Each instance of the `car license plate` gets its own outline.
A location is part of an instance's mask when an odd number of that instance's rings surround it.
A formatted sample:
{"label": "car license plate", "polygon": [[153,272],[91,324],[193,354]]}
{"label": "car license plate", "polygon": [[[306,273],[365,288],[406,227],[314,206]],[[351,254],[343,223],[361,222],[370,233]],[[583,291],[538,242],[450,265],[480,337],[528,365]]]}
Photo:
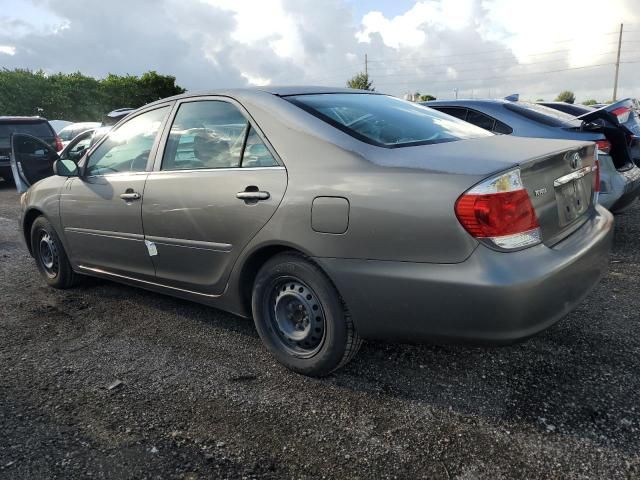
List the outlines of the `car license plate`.
{"label": "car license plate", "polygon": [[567,225],[582,215],[589,207],[591,190],[586,182],[590,182],[591,178],[586,179],[583,177],[567,183],[556,188],[556,196],[561,227]]}

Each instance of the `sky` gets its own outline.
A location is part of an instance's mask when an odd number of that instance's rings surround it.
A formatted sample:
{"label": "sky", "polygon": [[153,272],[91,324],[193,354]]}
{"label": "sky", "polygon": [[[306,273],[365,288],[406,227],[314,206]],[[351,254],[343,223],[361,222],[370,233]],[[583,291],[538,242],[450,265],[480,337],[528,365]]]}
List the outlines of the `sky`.
{"label": "sky", "polygon": [[138,75],[150,69],[175,76],[182,87],[193,90],[251,86],[297,84],[343,86],[349,78],[365,69],[365,62],[376,90],[399,96],[415,92],[443,98],[469,98],[500,97],[519,92],[522,98],[552,100],[561,90],[573,89],[579,101],[593,98],[604,102],[612,97],[619,28],[623,22],[618,98],[640,96],[640,0],[631,0],[291,0],[9,0],[0,0],[0,68],[26,68],[48,72],[76,72],[103,78],[109,73]]}

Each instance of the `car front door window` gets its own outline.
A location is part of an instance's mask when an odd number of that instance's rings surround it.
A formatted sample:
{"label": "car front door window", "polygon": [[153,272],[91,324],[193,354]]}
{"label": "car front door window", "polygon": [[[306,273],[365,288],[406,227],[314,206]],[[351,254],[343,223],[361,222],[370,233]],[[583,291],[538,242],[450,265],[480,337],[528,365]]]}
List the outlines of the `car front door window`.
{"label": "car front door window", "polygon": [[89,157],[86,168],[85,176],[94,176],[115,173],[144,171],[157,134],[169,110],[168,106],[143,113],[133,118],[109,133],[107,138],[103,141]]}
{"label": "car front door window", "polygon": [[187,102],[180,106],[173,123],[162,161],[162,170],[218,169],[239,167],[244,142],[247,131],[248,122],[236,106],[228,102],[215,100],[209,101]]}

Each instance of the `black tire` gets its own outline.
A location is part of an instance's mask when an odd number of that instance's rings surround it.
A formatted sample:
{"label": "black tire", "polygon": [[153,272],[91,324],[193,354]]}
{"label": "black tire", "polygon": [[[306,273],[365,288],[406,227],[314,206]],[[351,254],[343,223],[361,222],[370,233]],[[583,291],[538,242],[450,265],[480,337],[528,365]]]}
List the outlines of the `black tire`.
{"label": "black tire", "polygon": [[76,275],[72,269],[63,246],[55,230],[51,224],[44,216],[40,216],[33,222],[31,230],[31,240],[32,252],[35,259],[39,271],[49,286],[60,289],[64,289],[72,287],[76,281]]}
{"label": "black tire", "polygon": [[362,344],[347,310],[336,288],[320,268],[302,255],[294,253],[282,253],[268,260],[258,272],[254,285],[252,297],[252,306],[254,321],[261,339],[278,361],[291,370],[310,376],[325,376],[349,362],[355,355]]}

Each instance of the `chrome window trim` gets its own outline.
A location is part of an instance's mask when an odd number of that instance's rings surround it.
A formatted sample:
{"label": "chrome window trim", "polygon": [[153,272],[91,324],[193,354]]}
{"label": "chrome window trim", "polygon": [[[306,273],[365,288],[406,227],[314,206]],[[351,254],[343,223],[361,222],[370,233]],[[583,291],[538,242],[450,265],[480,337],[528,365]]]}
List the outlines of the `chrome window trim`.
{"label": "chrome window trim", "polygon": [[281,166],[273,166],[269,167],[232,167],[214,168],[192,169],[159,170],[156,171],[146,172],[148,175],[165,174],[187,173],[204,172],[223,172],[232,171],[236,172],[243,171],[253,171],[276,170],[285,170],[285,167]]}

